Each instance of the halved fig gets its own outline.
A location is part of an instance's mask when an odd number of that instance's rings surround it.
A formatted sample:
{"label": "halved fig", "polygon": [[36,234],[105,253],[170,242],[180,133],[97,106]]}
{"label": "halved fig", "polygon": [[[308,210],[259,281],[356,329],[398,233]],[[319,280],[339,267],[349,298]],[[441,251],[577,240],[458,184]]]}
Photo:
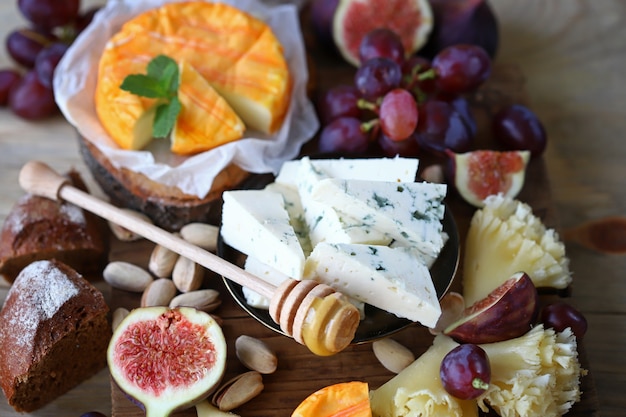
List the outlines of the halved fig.
{"label": "halved fig", "polygon": [[334,42],[344,59],[355,66],[360,66],[359,51],[361,42],[364,36],[371,31],[378,28],[389,28],[398,34],[402,40],[406,56],[410,56],[425,44],[432,29],[433,23],[432,11],[428,0],[340,0],[335,11],[333,21],[333,36]]}
{"label": "halved fig", "polygon": [[168,417],[172,412],[190,407],[208,397],[221,380],[225,370],[227,349],[223,333],[220,327],[209,314],[192,308],[182,307],[172,309],[165,307],[145,307],[132,310],[116,329],[109,344],[107,358],[111,376],[122,391],[134,402],[140,404],[145,411],[147,417]]}
{"label": "halved fig", "polygon": [[524,272],[519,272],[514,274],[502,284],[491,292],[488,296],[466,308],[461,318],[447,327],[443,333],[462,343],[470,343],[479,344],[496,342],[511,339],[522,335],[529,331],[533,322],[535,321],[538,309],[538,293],[530,277]]}
{"label": "halved fig", "polygon": [[476,207],[483,207],[485,198],[491,195],[501,194],[506,197],[515,198],[519,193],[524,185],[526,169],[530,156],[530,151],[505,151],[479,150],[463,153],[455,153],[449,150],[445,152],[449,158],[448,173],[450,180],[461,197],[470,204]]}

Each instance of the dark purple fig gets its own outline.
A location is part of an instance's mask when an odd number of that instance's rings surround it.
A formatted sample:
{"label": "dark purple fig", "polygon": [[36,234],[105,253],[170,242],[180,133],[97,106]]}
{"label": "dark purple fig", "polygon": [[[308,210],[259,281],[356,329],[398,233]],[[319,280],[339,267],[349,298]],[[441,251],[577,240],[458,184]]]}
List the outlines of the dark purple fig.
{"label": "dark purple fig", "polygon": [[310,7],[310,15],[313,32],[318,40],[325,46],[332,46],[334,49],[334,42],[332,33],[333,19],[339,0],[312,0]]}
{"label": "dark purple fig", "polygon": [[440,51],[449,46],[457,44],[472,44],[482,46],[491,58],[495,57],[499,42],[499,31],[497,19],[490,5],[487,0],[430,0],[434,18],[434,26],[428,42],[419,54],[432,58]]}
{"label": "dark purple fig", "polygon": [[461,318],[447,327],[443,333],[462,343],[472,343],[479,344],[496,342],[511,339],[521,336],[530,330],[532,324],[536,319],[538,308],[538,293],[530,277],[525,272],[517,272],[483,299],[476,302],[465,310]]}

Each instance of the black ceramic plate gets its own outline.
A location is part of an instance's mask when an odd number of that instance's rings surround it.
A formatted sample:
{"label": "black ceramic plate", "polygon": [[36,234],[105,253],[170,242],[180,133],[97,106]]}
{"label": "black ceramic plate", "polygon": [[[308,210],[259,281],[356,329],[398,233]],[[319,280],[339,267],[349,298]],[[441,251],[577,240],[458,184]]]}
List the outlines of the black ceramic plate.
{"label": "black ceramic plate", "polygon": [[[446,207],[443,223],[443,229],[450,237],[431,269],[431,274],[437,293],[440,299],[447,291],[453,279],[458,266],[460,250],[458,230],[453,217],[448,208]],[[365,318],[361,322],[356,332],[353,343],[362,343],[372,341],[392,334],[414,323],[367,304],[365,310]],[[238,304],[253,317],[263,324],[279,333],[284,334],[277,323],[273,321],[267,310],[255,308],[247,304],[241,285],[240,285],[224,277],[225,285]],[[228,245],[222,240],[220,235],[218,241],[218,255],[236,265],[243,267],[246,256]],[[272,175],[255,175],[243,184],[241,188],[250,189],[261,189],[274,180]]]}

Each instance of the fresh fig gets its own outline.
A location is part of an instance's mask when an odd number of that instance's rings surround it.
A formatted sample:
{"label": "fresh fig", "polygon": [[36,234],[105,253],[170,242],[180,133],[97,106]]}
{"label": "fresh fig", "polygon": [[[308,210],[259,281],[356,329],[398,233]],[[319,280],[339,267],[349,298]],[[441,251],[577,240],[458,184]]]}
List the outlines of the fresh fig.
{"label": "fresh fig", "polygon": [[406,55],[411,55],[421,48],[426,42],[433,26],[432,11],[428,0],[339,0],[333,19],[333,36],[334,42],[339,51],[346,61],[358,67],[360,65],[359,52],[361,41],[371,31],[378,28],[387,28],[398,34],[402,41]]}
{"label": "fresh fig", "polygon": [[165,307],[146,307],[133,309],[116,329],[109,344],[107,357],[110,373],[115,382],[125,394],[144,409],[147,417],[165,417],[177,410],[185,409],[206,398],[220,382],[225,370],[227,348],[222,330],[209,314],[192,308],[180,307],[173,309]]}
{"label": "fresh fig", "polygon": [[499,44],[499,30],[497,18],[488,0],[429,0],[431,5],[434,19],[434,26],[427,43],[420,53],[427,57],[432,58],[440,51],[449,46],[457,44],[474,44],[482,47],[491,58],[495,57]]}
{"label": "fresh fig", "polygon": [[501,194],[506,197],[515,198],[519,193],[524,185],[526,169],[530,156],[530,151],[504,151],[480,150],[463,153],[455,153],[448,150],[448,167],[447,172],[449,179],[461,197],[467,202],[476,207],[483,207],[485,198],[491,195]]}
{"label": "fresh fig", "polygon": [[465,309],[461,318],[447,327],[443,333],[462,343],[472,343],[479,344],[496,342],[511,339],[522,335],[529,331],[536,318],[538,309],[538,292],[531,279],[525,272],[517,272],[483,299],[478,301]]}

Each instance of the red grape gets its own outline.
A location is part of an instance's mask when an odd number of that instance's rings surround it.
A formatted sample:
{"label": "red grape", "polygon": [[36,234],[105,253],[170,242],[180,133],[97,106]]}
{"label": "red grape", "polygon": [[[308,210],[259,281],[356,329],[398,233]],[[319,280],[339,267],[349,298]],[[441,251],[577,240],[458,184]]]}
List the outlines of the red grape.
{"label": "red grape", "polygon": [[404,63],[405,55],[405,51],[400,36],[392,30],[387,28],[378,28],[367,33],[362,40],[359,47],[359,57],[361,64],[371,59],[382,57],[387,58],[401,65]]}
{"label": "red grape", "polygon": [[404,89],[397,88],[390,91],[384,96],[380,106],[379,113],[380,126],[384,134],[393,140],[398,141],[406,139],[414,132],[418,122],[418,114],[417,105],[411,93]]}
{"label": "red grape", "polygon": [[371,100],[375,100],[381,97],[390,90],[399,86],[402,79],[402,73],[400,65],[393,61],[387,58],[373,58],[363,63],[356,72],[354,79],[354,84],[362,96],[366,99]]}
{"label": "red grape", "polygon": [[380,131],[377,142],[383,155],[390,157],[393,157],[397,155],[405,157],[417,157],[419,153],[419,147],[414,135],[409,136],[407,139],[398,141],[391,139]]}
{"label": "red grape", "polygon": [[571,305],[564,302],[555,302],[544,307],[541,312],[540,317],[542,323],[547,327],[553,328],[556,331],[560,332],[569,327],[578,339],[581,339],[587,331],[587,321],[583,314]]}
{"label": "red grape", "polygon": [[352,117],[341,117],[332,121],[322,129],[318,146],[320,152],[334,152],[361,153],[365,152],[369,146],[369,136],[367,131],[363,128],[362,123],[359,119]]}
{"label": "red grape", "polygon": [[55,43],[44,49],[37,55],[34,69],[41,83],[48,88],[52,88],[54,71],[59,62],[68,48],[68,45],[61,43]]}
{"label": "red grape", "polygon": [[435,155],[444,156],[447,149],[457,153],[462,153],[471,150],[473,143],[473,137],[470,130],[459,112],[450,103],[436,100],[428,100],[419,107],[419,117],[417,129],[417,141],[420,148]]}
{"label": "red grape", "polygon": [[318,111],[322,124],[326,125],[338,117],[347,116],[358,118],[360,117],[361,111],[358,106],[358,100],[361,98],[358,91],[355,86],[342,84],[329,89],[322,96],[318,103]]}
{"label": "red grape", "polygon": [[55,36],[47,32],[41,30],[35,29],[22,28],[11,32],[6,39],[6,47],[9,54],[17,63],[28,68],[33,68],[37,56],[44,48],[57,41]]}
{"label": "red grape", "polygon": [[437,94],[431,95],[431,99],[448,102],[459,114],[467,126],[472,137],[475,137],[477,130],[477,124],[473,114],[468,100],[464,96],[440,92],[435,93]]}
{"label": "red grape", "polygon": [[18,8],[26,18],[36,26],[41,28],[48,29],[66,25],[73,22],[78,17],[80,5],[80,0],[18,0]]}
{"label": "red grape", "polygon": [[450,351],[442,360],[440,367],[440,377],[443,385],[447,392],[457,398],[466,400],[475,398],[481,395],[488,388],[491,377],[491,369],[489,360],[486,353],[480,346],[473,344],[461,344]]}
{"label": "red grape", "polygon": [[547,144],[547,139],[545,130],[543,125],[535,113],[523,105],[515,104],[506,107],[497,112],[494,116],[492,122],[492,127],[495,139],[508,149],[515,150],[529,150],[532,156],[537,156],[543,153]]}
{"label": "red grape", "polygon": [[445,92],[458,94],[469,92],[475,89],[489,78],[491,71],[491,60],[485,50],[478,46],[466,44],[460,44],[447,47],[438,53],[433,59],[432,66],[436,73],[436,82],[439,89]]}
{"label": "red grape", "polygon": [[42,85],[34,71],[29,71],[22,79],[19,84],[12,89],[9,98],[9,105],[12,111],[17,115],[25,119],[36,120],[45,118],[54,114],[57,108],[52,90]]}
{"label": "red grape", "polygon": [[18,85],[22,77],[22,75],[17,71],[13,69],[2,69],[0,72],[0,105],[7,105],[9,96],[12,89],[17,85]]}

